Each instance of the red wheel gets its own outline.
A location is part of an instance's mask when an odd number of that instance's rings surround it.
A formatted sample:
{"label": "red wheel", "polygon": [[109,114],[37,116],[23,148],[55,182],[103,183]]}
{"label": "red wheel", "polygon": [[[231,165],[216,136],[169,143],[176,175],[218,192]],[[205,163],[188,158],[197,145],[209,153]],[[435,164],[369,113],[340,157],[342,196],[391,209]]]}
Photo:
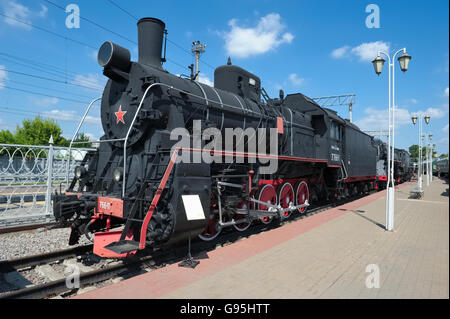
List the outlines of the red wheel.
{"label": "red wheel", "polygon": [[[294,190],[292,185],[288,182],[285,182],[280,186],[278,194],[279,200],[279,205],[283,208],[288,208],[292,202],[293,205],[295,202]],[[283,214],[283,218],[287,218],[291,215],[291,211],[285,211]]]}
{"label": "red wheel", "polygon": [[[258,200],[263,202],[268,203],[275,205],[277,204],[277,195],[274,186],[273,186],[269,184],[265,184],[259,191]],[[273,217],[263,217],[260,219],[262,223],[267,224],[268,224],[272,221]],[[268,206],[261,204],[257,203],[257,210],[268,210],[269,208]]]}
{"label": "red wheel", "polygon": [[[306,200],[309,200],[309,190],[307,185],[306,182],[302,181],[297,185],[296,192],[296,205],[300,205],[305,203]],[[305,207],[297,209],[301,213],[302,213],[306,211],[306,207]]]}
{"label": "red wheel", "polygon": [[210,214],[210,218],[207,225],[206,225],[205,229],[202,233],[198,235],[199,238],[205,241],[210,241],[216,238],[220,233],[222,228],[220,226],[218,222],[219,222],[219,218],[218,214]]}
{"label": "red wheel", "polygon": [[[246,230],[250,227],[251,223],[251,221],[246,214],[236,214],[235,216],[235,220],[239,220],[242,219],[247,218],[248,222],[244,223],[235,224],[233,225],[236,230],[241,232]],[[246,201],[242,201],[244,202],[239,203],[237,207],[239,209],[247,209],[248,205],[248,202]]]}

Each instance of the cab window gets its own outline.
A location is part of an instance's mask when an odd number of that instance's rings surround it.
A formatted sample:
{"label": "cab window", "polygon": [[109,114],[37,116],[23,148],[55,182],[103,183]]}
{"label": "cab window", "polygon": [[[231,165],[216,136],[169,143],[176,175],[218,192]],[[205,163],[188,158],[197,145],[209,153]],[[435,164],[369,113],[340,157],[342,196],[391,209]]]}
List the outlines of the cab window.
{"label": "cab window", "polygon": [[331,123],[330,132],[330,136],[331,138],[336,140],[340,140],[341,133],[340,130],[341,130],[340,126],[336,123],[332,121]]}

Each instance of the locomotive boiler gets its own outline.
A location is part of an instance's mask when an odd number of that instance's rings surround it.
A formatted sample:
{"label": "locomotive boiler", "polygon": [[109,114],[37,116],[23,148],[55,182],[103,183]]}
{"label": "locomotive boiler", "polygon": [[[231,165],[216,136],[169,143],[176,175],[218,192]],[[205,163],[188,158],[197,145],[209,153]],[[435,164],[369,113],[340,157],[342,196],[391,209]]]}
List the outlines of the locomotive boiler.
{"label": "locomotive boiler", "polygon": [[[332,110],[321,107],[311,99],[299,93],[269,98],[262,87],[260,78],[228,61],[214,71],[214,87],[197,82],[195,75],[184,77],[171,74],[162,67],[166,57],[162,55],[166,32],[164,21],[154,18],[144,18],[138,21],[138,62],[133,62],[127,49],[109,41],[103,43],[98,52],[98,61],[108,79],[101,100],[101,118],[104,134],[100,139],[98,150],[88,153],[75,171],[75,176],[66,192],[54,196],[54,217],[63,225],[69,224],[72,229],[69,244],[75,244],[81,235],[94,233],[94,252],[100,256],[123,257],[147,247],[171,246],[190,236],[198,236],[204,240],[213,240],[227,226],[243,232],[254,222],[268,223],[287,218],[293,213],[304,213],[311,203],[366,193],[377,187],[377,146],[371,137]],[[192,195],[200,200],[203,218],[189,220],[185,198]],[[227,143],[227,133],[233,132],[232,143]],[[267,170],[273,162],[277,165],[275,170]],[[216,132],[207,136],[201,132]]]}

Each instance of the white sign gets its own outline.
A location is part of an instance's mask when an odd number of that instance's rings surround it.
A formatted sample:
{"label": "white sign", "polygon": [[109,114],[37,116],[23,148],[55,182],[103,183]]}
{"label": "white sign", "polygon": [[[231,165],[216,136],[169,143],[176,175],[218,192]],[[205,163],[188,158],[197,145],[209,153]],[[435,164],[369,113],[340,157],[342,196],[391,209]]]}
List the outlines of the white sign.
{"label": "white sign", "polygon": [[203,210],[200,199],[199,195],[182,195],[182,198],[185,209],[186,215],[188,220],[198,220],[205,219],[204,211]]}

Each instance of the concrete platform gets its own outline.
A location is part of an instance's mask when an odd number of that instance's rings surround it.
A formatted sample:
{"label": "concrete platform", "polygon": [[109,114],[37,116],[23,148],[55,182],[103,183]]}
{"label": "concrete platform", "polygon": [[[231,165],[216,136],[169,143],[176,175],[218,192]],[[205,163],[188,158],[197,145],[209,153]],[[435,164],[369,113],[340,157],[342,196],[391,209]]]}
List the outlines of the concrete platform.
{"label": "concrete platform", "polygon": [[384,231],[385,217],[385,190],[346,204],[215,250],[208,253],[208,258],[203,257],[195,269],[180,268],[175,264],[128,279],[112,285],[81,294],[74,298],[299,298],[449,298],[449,201],[448,182],[436,179],[429,187],[424,187],[425,191],[423,198],[418,200],[408,198],[410,190],[417,186],[413,183],[405,183],[397,187],[395,207],[395,232]]}

